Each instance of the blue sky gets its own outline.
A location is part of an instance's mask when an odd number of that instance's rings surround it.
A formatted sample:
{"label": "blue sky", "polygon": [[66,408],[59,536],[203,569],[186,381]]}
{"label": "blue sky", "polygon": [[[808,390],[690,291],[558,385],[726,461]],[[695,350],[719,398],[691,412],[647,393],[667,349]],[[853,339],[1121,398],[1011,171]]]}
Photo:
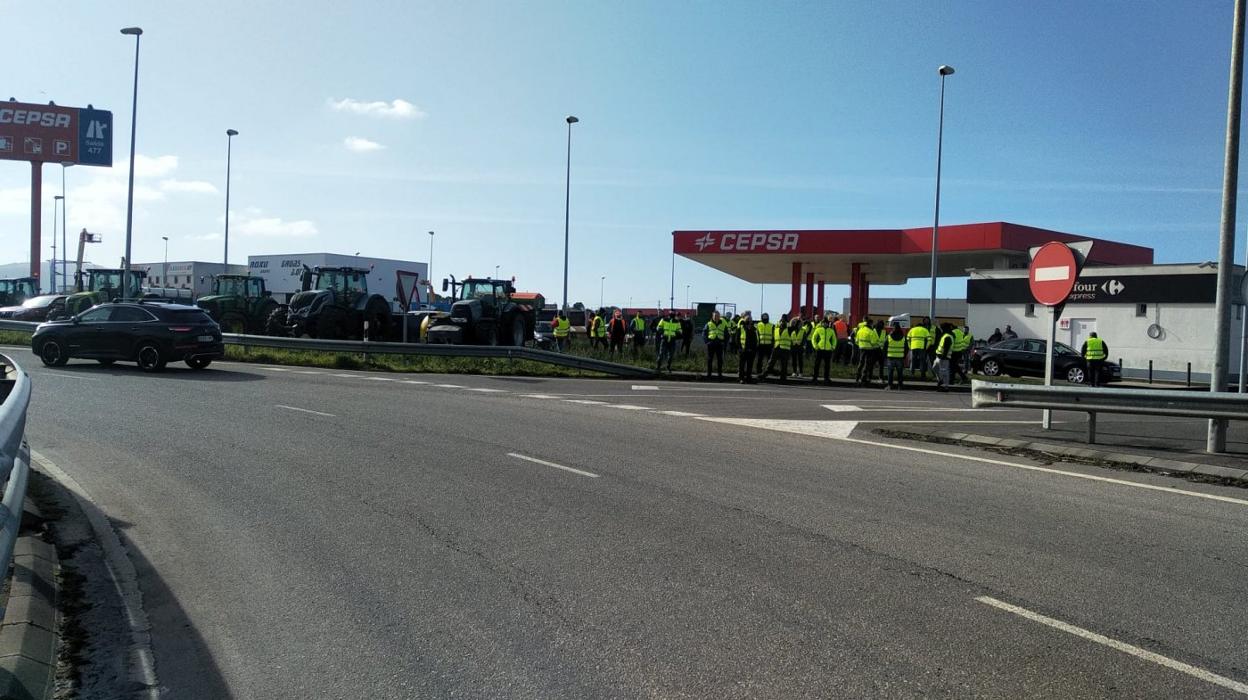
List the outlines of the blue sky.
{"label": "blue sky", "polygon": [[[943,223],[1005,220],[1153,246],[1161,263],[1216,258],[1232,3],[1228,2],[503,2],[0,2],[0,13],[13,31],[0,47],[3,98],[112,109],[117,123],[114,169],[69,169],[69,228],[99,231],[106,241],[88,253],[97,262],[115,262],[122,252],[133,40],[116,32],[125,25],[143,26],[134,256],[137,262],[160,260],[163,236],[169,236],[171,260],[221,258],[226,128],[235,128],[230,259],[243,263],[247,254],[323,251],[426,260],[430,230],[436,230],[434,273],[516,275],[518,287],[561,296],[566,114],[580,117],[573,134],[571,298],[596,305],[603,274],[608,304],[668,298],[671,230],[707,228],[898,228],[931,223],[939,63],[957,67],[947,86]],[[0,263],[27,259],[29,165],[0,161]],[[759,289],[687,261],[677,261],[677,299],[731,301],[756,309]],[[60,168],[46,167],[45,230],[51,230],[51,196],[60,190]],[[921,284],[876,288],[872,296],[924,295]],[[771,311],[785,305],[787,290],[774,286],[767,294]],[[941,294],[961,295],[965,285],[949,279]],[[847,286],[829,288],[831,300],[847,296]]]}

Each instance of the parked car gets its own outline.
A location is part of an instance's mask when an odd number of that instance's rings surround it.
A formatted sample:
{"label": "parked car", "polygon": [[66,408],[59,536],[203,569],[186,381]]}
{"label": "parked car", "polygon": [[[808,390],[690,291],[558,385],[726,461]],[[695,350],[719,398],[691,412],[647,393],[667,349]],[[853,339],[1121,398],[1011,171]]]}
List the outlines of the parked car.
{"label": "parked car", "polygon": [[552,321],[537,321],[534,333],[534,344],[538,349],[547,350],[551,350],[555,349],[555,341],[553,333]]}
{"label": "parked car", "polygon": [[21,305],[4,307],[0,308],[0,319],[34,322],[43,322],[58,314],[64,309],[66,296],[62,294],[49,294],[28,298]]}
{"label": "parked car", "polygon": [[32,351],[48,366],[63,366],[72,358],[93,359],[106,367],[117,361],[135,361],[143,371],[154,372],[163,369],[169,361],[183,361],[193,369],[202,369],[225,355],[220,328],[202,309],[178,304],[137,302],[100,304],[70,318],[42,323],[36,329],[32,337]]}
{"label": "parked car", "polygon": [[[1044,376],[1047,342],[1043,340],[1021,338],[1001,341],[984,348],[978,347],[972,350],[971,362],[973,371],[991,377],[1006,375],[1040,377]],[[1054,377],[1078,384],[1086,383],[1088,377],[1086,362],[1078,352],[1069,346],[1059,342],[1055,344]],[[1121,381],[1121,369],[1117,363],[1105,361],[1103,381]]]}

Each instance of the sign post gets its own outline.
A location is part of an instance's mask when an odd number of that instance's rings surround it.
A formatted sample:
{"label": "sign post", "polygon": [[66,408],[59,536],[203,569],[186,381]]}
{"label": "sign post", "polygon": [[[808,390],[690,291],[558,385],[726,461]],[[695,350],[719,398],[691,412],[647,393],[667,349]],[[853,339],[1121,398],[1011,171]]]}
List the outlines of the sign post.
{"label": "sign post", "polygon": [[11,100],[0,104],[0,160],[26,161],[31,164],[31,206],[30,277],[40,278],[41,218],[41,167],[44,162],[112,167],[112,113],[91,107],[82,108],[22,103]]}
{"label": "sign post", "polygon": [[[1046,338],[1045,386],[1052,386],[1057,322],[1066,301],[1072,292],[1087,255],[1091,248],[1091,241],[1069,245],[1059,242],[1050,242],[1031,251],[1032,257],[1028,275],[1029,287],[1036,302],[1047,306],[1049,311]],[[1044,408],[1042,416],[1042,426],[1046,431],[1052,428],[1052,411]]]}

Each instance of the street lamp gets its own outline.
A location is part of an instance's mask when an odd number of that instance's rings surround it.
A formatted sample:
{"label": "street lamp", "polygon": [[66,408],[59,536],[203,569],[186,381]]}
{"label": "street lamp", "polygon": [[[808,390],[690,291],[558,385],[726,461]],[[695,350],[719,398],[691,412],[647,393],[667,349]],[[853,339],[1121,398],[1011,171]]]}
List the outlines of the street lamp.
{"label": "street lamp", "polygon": [[230,181],[231,167],[232,145],[232,138],[240,133],[233,129],[227,129],[227,169],[226,188],[225,205],[224,250],[223,261],[228,270],[229,226],[230,204]]}
{"label": "street lamp", "polygon": [[599,309],[604,308],[604,297],[605,281],[606,277],[605,275],[600,278],[600,300]]}
{"label": "street lamp", "polygon": [[953,67],[946,65],[942,65],[937,69],[940,76],[940,100],[938,130],[938,143],[934,219],[931,249],[931,281],[929,305],[929,322],[934,328],[935,322],[935,315],[937,268],[937,256],[939,229],[941,169],[943,138],[943,115],[945,84],[945,78],[955,72]]}
{"label": "street lamp", "polygon": [[687,284],[686,287],[686,309],[691,308],[690,301],[690,289],[691,285]]}
{"label": "street lamp", "polygon": [[68,251],[67,242],[67,226],[66,173],[66,169],[75,165],[71,162],[62,162],[62,190],[61,197],[63,201],[61,207],[62,225],[61,229],[62,241],[62,246],[61,283],[63,287],[68,288],[67,277],[66,260]]}
{"label": "street lamp", "polygon": [[123,278],[121,283],[122,299],[127,298],[130,280],[134,182],[137,115],[137,95],[139,68],[139,50],[140,40],[143,30],[138,27],[128,27],[120,30],[122,34],[135,37],[135,55],[132,106],[132,121],[127,202],[125,254],[123,269]]}
{"label": "street lamp", "polygon": [[[52,255],[51,272],[52,286],[51,290],[52,294],[57,292],[57,277],[56,254],[57,248],[56,241],[58,204],[63,206],[63,195],[54,195],[53,230],[53,234],[52,238],[53,242],[52,247],[53,257]],[[66,255],[62,244],[62,256]],[[62,285],[65,281],[62,277]]]}
{"label": "street lamp", "polygon": [[429,259],[427,267],[427,280],[430,285],[430,290],[432,293],[433,267],[432,269],[433,251],[435,232],[433,231],[427,231],[430,238],[430,246]]}
{"label": "street lamp", "polygon": [[168,246],[169,237],[165,236],[161,237],[164,242],[164,260],[162,264],[161,286],[166,288],[168,287],[167,270]]}
{"label": "street lamp", "polygon": [[568,258],[569,236],[570,190],[570,161],[571,139],[571,125],[580,121],[574,116],[568,116],[565,120],[568,126],[567,135],[567,164],[565,186],[565,238],[563,284],[563,303],[562,308],[566,310],[568,306]]}

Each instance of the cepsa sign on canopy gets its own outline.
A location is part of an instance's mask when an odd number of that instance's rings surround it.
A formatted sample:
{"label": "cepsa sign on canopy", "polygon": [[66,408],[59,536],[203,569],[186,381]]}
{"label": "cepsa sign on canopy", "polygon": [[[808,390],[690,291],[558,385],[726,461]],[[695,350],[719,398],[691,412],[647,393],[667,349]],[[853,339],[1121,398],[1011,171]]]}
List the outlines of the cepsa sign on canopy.
{"label": "cepsa sign on canopy", "polygon": [[709,232],[676,232],[675,253],[733,253],[794,252],[798,250],[800,234],[793,232],[750,232],[713,231]]}
{"label": "cepsa sign on canopy", "polygon": [[0,159],[106,166],[112,166],[112,113],[104,110],[23,103],[11,101],[0,103]]}

